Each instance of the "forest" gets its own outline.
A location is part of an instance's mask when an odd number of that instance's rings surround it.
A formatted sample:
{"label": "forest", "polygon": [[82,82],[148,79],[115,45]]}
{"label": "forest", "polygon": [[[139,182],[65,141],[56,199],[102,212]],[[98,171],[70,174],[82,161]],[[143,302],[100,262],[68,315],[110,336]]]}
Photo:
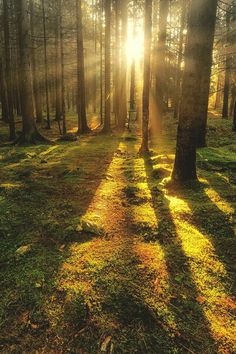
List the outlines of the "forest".
{"label": "forest", "polygon": [[105,354],[236,354],[236,68],[236,0],[0,0],[0,353]]}

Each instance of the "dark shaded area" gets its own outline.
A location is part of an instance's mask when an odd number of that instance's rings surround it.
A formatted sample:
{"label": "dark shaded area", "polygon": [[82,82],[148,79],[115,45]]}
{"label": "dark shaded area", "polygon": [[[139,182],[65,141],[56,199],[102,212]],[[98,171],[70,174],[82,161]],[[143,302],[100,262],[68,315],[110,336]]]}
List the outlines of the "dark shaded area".
{"label": "dark shaded area", "polygon": [[[69,305],[66,292],[57,290],[57,274],[62,264],[70,255],[69,247],[75,241],[84,242],[85,238],[70,227],[74,217],[85,213],[93,198],[111,162],[119,142],[119,137],[113,137],[113,143],[109,145],[109,152],[102,138],[94,137],[89,138],[89,145],[85,140],[77,150],[79,156],[75,159],[75,150],[67,145],[67,149],[63,156],[63,165],[59,159],[57,165],[50,166],[50,158],[46,157],[44,162],[40,161],[36,162],[34,157],[25,163],[26,156],[24,150],[3,160],[2,164],[9,167],[1,182],[14,184],[11,188],[3,185],[0,190],[1,219],[0,235],[0,264],[1,268],[0,281],[2,291],[1,298],[1,321],[0,350],[7,352],[11,350],[30,350],[41,348],[49,342],[54,343],[58,342],[57,335],[51,327],[45,308],[52,297],[63,308],[66,302],[66,314],[60,330],[63,341],[69,343],[75,332],[83,326],[87,314],[85,314],[86,303],[82,304],[79,298],[77,322],[76,328],[67,330],[67,323],[71,323],[71,312],[75,316],[77,311],[69,311],[77,306],[73,295]],[[80,170],[72,173],[69,166],[71,158]],[[78,183],[84,177],[84,187],[81,191]],[[83,159],[88,151],[93,162]],[[73,178],[74,185],[67,183],[67,178]],[[22,249],[23,254],[18,254],[22,246],[29,249]],[[99,170],[95,161],[99,162]],[[63,150],[66,145],[60,145]],[[63,335],[63,325],[66,329]],[[85,241],[89,240],[88,234]]]}

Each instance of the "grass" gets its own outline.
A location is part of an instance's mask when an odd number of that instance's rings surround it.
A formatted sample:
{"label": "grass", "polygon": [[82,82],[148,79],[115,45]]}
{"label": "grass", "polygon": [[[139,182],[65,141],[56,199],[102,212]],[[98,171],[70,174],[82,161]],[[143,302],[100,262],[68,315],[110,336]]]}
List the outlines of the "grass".
{"label": "grass", "polygon": [[[236,186],[234,177],[236,162],[235,147],[236,137],[230,130],[230,122],[210,118],[208,135],[209,147],[198,150],[198,171],[201,183],[188,185],[181,189],[167,188],[164,180],[169,177],[173,165],[176,125],[167,119],[166,125],[174,127],[152,143],[153,152],[151,158],[143,159],[137,154],[141,137],[130,134],[107,136],[88,136],[71,143],[59,142],[52,146],[2,148],[0,152],[1,179],[0,184],[0,264],[1,268],[0,333],[0,351],[6,353],[26,352],[59,353],[65,352],[88,353],[108,352],[121,353],[234,353],[236,349],[236,334],[235,269],[236,251],[235,222]],[[96,224],[95,234],[80,229],[81,220]],[[101,231],[102,235],[96,234],[97,227]]]}

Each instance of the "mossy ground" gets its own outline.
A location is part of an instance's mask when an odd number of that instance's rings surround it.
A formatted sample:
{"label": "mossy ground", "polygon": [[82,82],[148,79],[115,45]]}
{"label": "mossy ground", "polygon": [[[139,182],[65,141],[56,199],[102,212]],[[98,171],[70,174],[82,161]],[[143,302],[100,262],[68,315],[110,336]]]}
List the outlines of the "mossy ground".
{"label": "mossy ground", "polygon": [[[236,197],[236,135],[231,132],[230,122],[211,117],[209,129],[209,147],[198,150],[198,171],[201,183],[188,185],[181,189],[167,188],[166,182],[173,166],[176,124],[169,119],[167,123],[173,127],[152,143],[152,155],[144,160],[137,154],[140,143],[139,133],[114,134],[109,136],[89,135],[71,143],[60,142],[52,146],[18,147],[3,147],[0,152],[1,179],[0,186],[0,264],[1,268],[0,333],[0,351],[4,353],[98,353],[106,347],[106,352],[121,353],[209,353],[236,353],[236,304],[235,300],[236,276],[236,217],[235,213]],[[104,232],[101,237],[78,231],[77,226],[81,218],[98,221]],[[55,132],[47,132],[48,136],[56,136]],[[74,120],[69,123],[72,129]]]}

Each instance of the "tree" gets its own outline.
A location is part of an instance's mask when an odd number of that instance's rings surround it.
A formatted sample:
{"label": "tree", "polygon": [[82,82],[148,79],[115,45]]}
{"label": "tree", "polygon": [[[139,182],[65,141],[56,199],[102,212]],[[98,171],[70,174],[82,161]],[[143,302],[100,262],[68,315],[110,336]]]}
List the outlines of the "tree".
{"label": "tree", "polygon": [[47,128],[49,129],[51,128],[50,117],[49,98],[49,94],[48,75],[48,60],[47,47],[46,28],[46,24],[45,5],[45,0],[42,0],[42,7],[43,25],[43,30],[44,48],[44,68],[45,82],[45,86],[46,104],[47,124]]}
{"label": "tree", "polygon": [[[217,4],[217,0],[193,0],[190,6],[188,22],[188,30],[186,43],[185,60],[185,66],[183,78],[182,95],[179,118],[175,163],[172,175],[172,180],[180,182],[197,179],[196,166],[196,154],[197,130],[199,127],[198,121],[199,105],[202,101],[201,93],[199,89],[201,86],[207,71],[210,77],[210,72],[208,67],[210,62],[209,58],[212,54],[213,38],[205,35],[209,30],[209,22],[211,22],[211,28],[215,27]],[[207,57],[204,55],[207,47],[209,51]],[[202,71],[204,63],[207,67]]]}
{"label": "tree", "polygon": [[0,33],[0,93],[1,103],[2,115],[2,119],[5,123],[9,123],[9,116],[8,108],[7,91],[5,74],[3,59],[2,37],[2,33]]}
{"label": "tree", "polygon": [[62,117],[61,96],[61,64],[60,66],[61,59],[60,54],[61,56],[60,47],[60,30],[59,26],[60,22],[59,20],[60,18],[60,14],[59,10],[60,10],[59,2],[60,0],[56,1],[56,8],[55,29],[54,27],[55,35],[55,107],[55,119],[58,123],[60,132],[61,135],[61,131],[60,122]]}
{"label": "tree", "polygon": [[76,0],[76,11],[77,33],[77,79],[78,101],[78,132],[82,134],[89,132],[90,130],[87,123],[86,111],[86,107],[85,84],[85,79],[84,56],[84,51],[83,36],[82,13],[81,4],[81,0]]}
{"label": "tree", "polygon": [[39,123],[41,123],[43,119],[42,113],[41,98],[40,86],[38,69],[36,65],[35,41],[34,36],[35,38],[35,20],[34,5],[34,1],[30,0],[30,17],[31,37],[31,55],[32,71],[33,85],[34,101],[35,105],[36,121]]}
{"label": "tree", "polygon": [[176,89],[175,101],[174,110],[174,118],[178,118],[180,99],[181,88],[182,74],[182,69],[181,67],[183,59],[184,36],[184,30],[186,22],[187,8],[187,0],[182,0],[181,5],[181,15],[180,32],[178,50],[178,59],[177,68]]}
{"label": "tree", "polygon": [[165,99],[166,73],[166,51],[167,29],[167,21],[169,9],[169,0],[160,0],[159,7],[159,26],[158,41],[156,51],[156,66],[155,70],[156,90],[155,95],[156,93],[156,103],[160,122],[159,122],[161,126],[161,124],[165,103]]}
{"label": "tree", "polygon": [[[199,88],[200,98],[198,105],[198,112],[196,132],[196,143],[197,147],[206,147],[206,135],[208,112],[208,108],[210,88],[211,75],[212,63],[212,54],[214,41],[216,18],[216,12],[214,4],[212,4],[213,8],[209,8],[207,15],[207,19],[203,13],[202,22],[202,32],[198,34],[201,38],[201,48],[199,52],[201,64],[200,77],[201,79]],[[207,2],[205,6],[207,7]]]}
{"label": "tree", "polygon": [[13,87],[12,68],[11,47],[10,42],[9,15],[8,6],[9,8],[9,3],[7,0],[3,0],[3,16],[4,34],[5,54],[6,64],[5,62],[6,68],[6,83],[7,93],[8,107],[8,111],[9,129],[10,133],[9,136],[10,140],[14,140],[16,135],[15,134],[15,124],[14,115],[13,94]]}
{"label": "tree", "polygon": [[148,144],[149,136],[149,107],[150,85],[150,79],[151,65],[150,61],[151,53],[152,31],[152,0],[145,0],[145,19],[144,42],[144,64],[143,87],[143,101],[142,124],[142,142],[140,150],[140,154],[147,154],[149,151],[149,142]]}
{"label": "tree", "polygon": [[104,133],[108,133],[110,131],[111,127],[111,0],[105,0],[105,113],[103,131]]}
{"label": "tree", "polygon": [[229,46],[228,48],[229,42],[230,24],[231,16],[230,11],[230,7],[228,7],[226,11],[226,39],[227,45],[226,49],[225,66],[225,76],[223,94],[223,101],[222,118],[228,118],[229,114],[229,100],[230,82],[230,75],[231,59],[229,53],[227,53],[229,50]]}
{"label": "tree", "polygon": [[121,38],[122,42],[121,55],[121,71],[120,92],[120,100],[119,105],[120,103],[119,120],[119,125],[122,129],[124,127],[127,119],[127,64],[126,45],[127,37],[128,15],[128,4],[127,0],[120,0],[121,2]]}
{"label": "tree", "polygon": [[21,96],[22,116],[22,135],[18,138],[17,143],[35,143],[38,141],[47,141],[39,133],[36,127],[33,111],[33,98],[32,91],[33,93],[31,78],[30,45],[30,25],[28,16],[29,10],[27,4],[27,0],[15,0],[17,15],[18,32],[19,44],[19,61],[21,70],[20,71],[20,92]]}
{"label": "tree", "polygon": [[62,131],[63,135],[66,135],[67,131],[66,117],[65,104],[65,91],[64,64],[64,36],[63,29],[62,24],[63,26],[62,20],[63,22],[62,11],[62,0],[59,0],[59,23],[60,43],[60,50],[61,70],[61,84],[60,89],[61,87],[61,105],[62,125]]}
{"label": "tree", "polygon": [[232,129],[235,133],[236,131],[236,100],[234,105],[233,120],[233,127]]}
{"label": "tree", "polygon": [[119,102],[121,90],[121,84],[120,80],[121,70],[121,62],[120,58],[121,50],[121,46],[120,39],[121,41],[120,28],[120,22],[121,24],[120,17],[121,17],[120,10],[120,0],[116,0],[114,3],[115,11],[115,45],[114,72],[114,111],[115,115],[116,123],[119,124],[120,112],[120,106]]}

